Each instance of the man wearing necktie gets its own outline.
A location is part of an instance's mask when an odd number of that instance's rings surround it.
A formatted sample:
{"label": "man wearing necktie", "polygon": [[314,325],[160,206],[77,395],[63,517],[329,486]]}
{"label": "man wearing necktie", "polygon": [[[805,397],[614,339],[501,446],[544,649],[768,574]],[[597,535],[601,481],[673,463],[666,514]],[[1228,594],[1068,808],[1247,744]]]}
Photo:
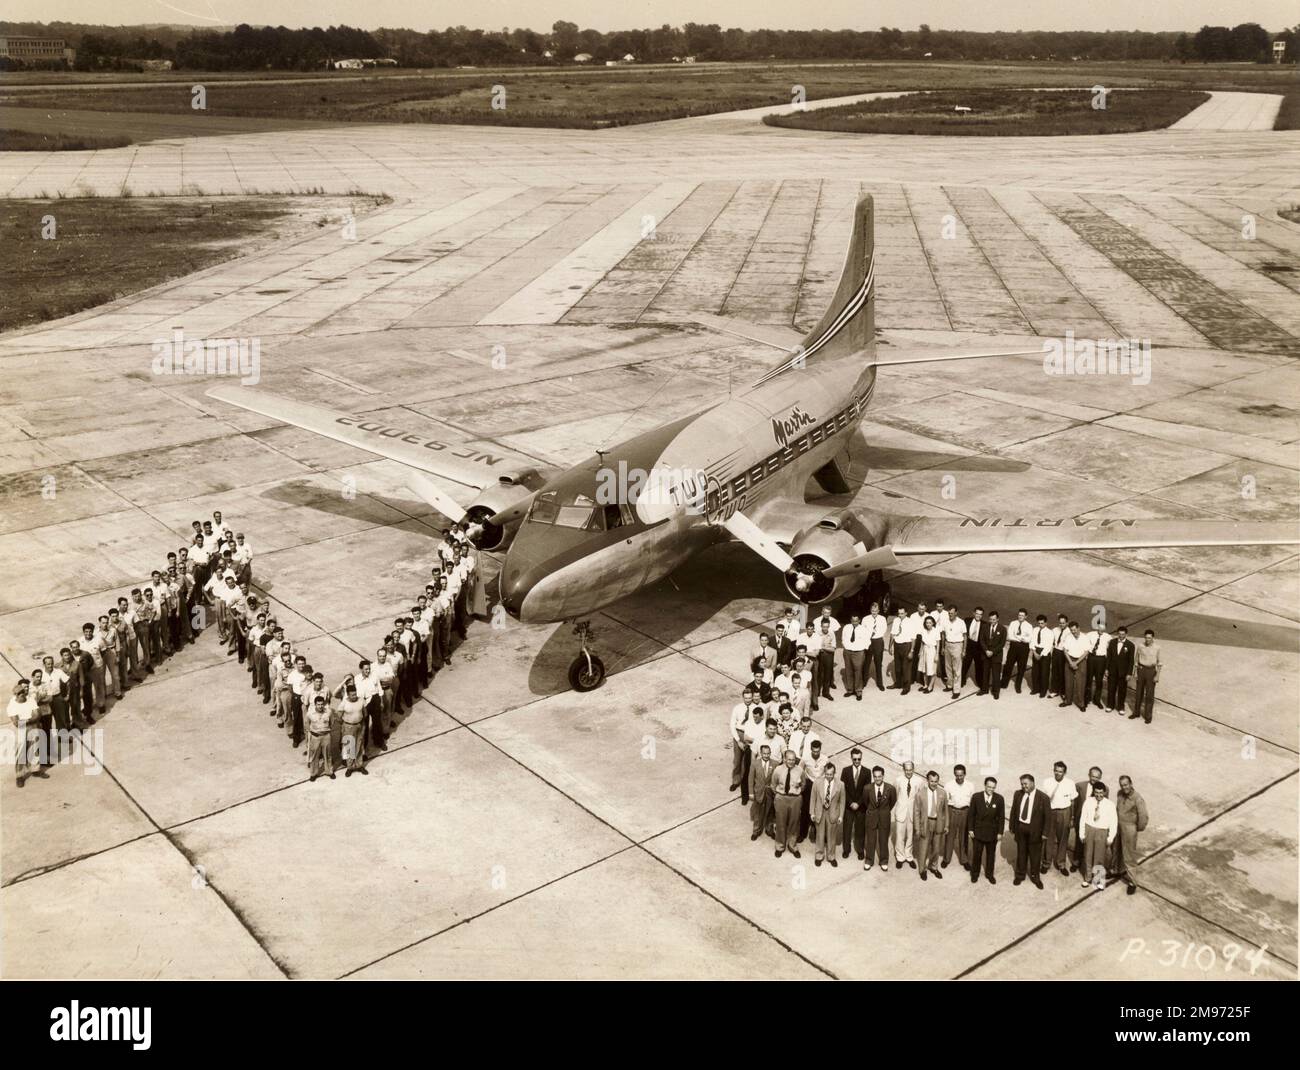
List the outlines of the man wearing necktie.
{"label": "man wearing necktie", "polygon": [[843,651],[845,695],[853,694],[860,701],[862,696],[863,682],[863,670],[870,630],[864,626],[859,615],[855,614],[850,617],[850,622],[841,629],[840,640]]}
{"label": "man wearing necktie", "polygon": [[1022,683],[1029,657],[1031,639],[1033,630],[1027,619],[1027,611],[1023,608],[1018,611],[1016,620],[1011,623],[1007,631],[1008,651],[1007,659],[1000,686],[1005,689],[1014,676],[1015,691],[1019,694],[1022,690]]}
{"label": "man wearing necktie", "polygon": [[812,787],[812,820],[816,830],[816,843],[815,865],[820,866],[824,858],[828,858],[832,867],[837,867],[836,850],[841,838],[844,801],[844,785],[836,778],[834,762],[827,762],[823,770],[823,774]]}
{"label": "man wearing necktie", "polygon": [[1048,819],[1049,801],[1047,795],[1035,787],[1035,778],[1029,774],[1025,774],[1020,778],[1021,788],[1014,794],[1011,811],[1013,828],[1017,850],[1014,885],[1020,885],[1026,877],[1039,889],[1043,888],[1040,871],[1043,841]]}
{"label": "man wearing necktie", "polygon": [[1104,888],[1108,867],[1108,850],[1115,840],[1118,830],[1118,821],[1114,802],[1107,797],[1108,790],[1104,782],[1098,781],[1092,784],[1093,794],[1083,805],[1078,837],[1084,842],[1084,865],[1081,871],[1083,887]]}
{"label": "man wearing necktie", "polygon": [[914,827],[914,802],[925,781],[915,774],[914,763],[908,761],[903,763],[903,774],[898,780],[895,786],[897,798],[893,815],[893,842],[895,862],[900,868],[904,863],[916,869],[917,865],[913,855]]}
{"label": "man wearing necktie", "polygon": [[1054,638],[1052,630],[1047,627],[1047,620],[1044,614],[1037,615],[1031,639],[1031,693],[1043,699],[1049,695]]}
{"label": "man wearing necktie", "polygon": [[862,750],[856,747],[851,750],[851,764],[844,769],[841,775],[844,802],[842,852],[843,858],[848,858],[851,850],[855,850],[860,861],[864,858],[865,828],[865,811],[863,807],[863,797],[869,781],[868,771],[862,766]]}
{"label": "man wearing necktie", "polygon": [[1135,648],[1133,643],[1128,637],[1127,627],[1122,626],[1117,629],[1116,636],[1111,639],[1107,653],[1107,664],[1106,669],[1108,678],[1107,709],[1112,710],[1122,715],[1126,710],[1128,678],[1133,672],[1135,660]]}
{"label": "man wearing necktie", "polygon": [[940,777],[938,771],[930,770],[926,776],[926,783],[915,795],[913,801],[913,825],[919,847],[920,877],[924,882],[931,874],[940,880],[943,876],[939,864],[947,834],[949,817],[947,793],[939,784]]}
{"label": "man wearing necktie", "polygon": [[1002,661],[1007,635],[1006,629],[999,623],[999,614],[995,611],[990,611],[989,618],[982,630],[980,642],[984,682],[979,691],[981,696],[991,690],[994,700],[999,699],[1002,673]]}
{"label": "man wearing necktie", "polygon": [[774,796],[776,846],[775,857],[780,858],[787,849],[797,858],[801,856],[796,843],[799,831],[800,804],[803,794],[804,773],[799,763],[799,757],[793,749],[786,749],[784,764],[773,769],[770,782]]}
{"label": "man wearing necktie", "polygon": [[984,780],[984,791],[972,798],[966,821],[966,834],[970,841],[971,857],[969,866],[971,882],[976,883],[979,877],[982,857],[984,861],[984,873],[990,883],[997,884],[993,872],[998,845],[1005,826],[1005,805],[1003,797],[995,791],[997,784],[996,778],[989,776]]}
{"label": "man wearing necktie", "polygon": [[870,614],[863,626],[867,629],[868,645],[866,659],[865,674],[868,679],[874,677],[878,690],[885,691],[882,678],[884,649],[887,626],[885,618],[880,614],[879,604],[872,602],[870,609]]}
{"label": "man wearing necktie", "polygon": [[977,687],[981,690],[986,689],[986,679],[984,671],[984,630],[987,623],[983,620],[983,607],[976,607],[972,616],[966,620],[967,637],[961,667],[960,684],[963,688],[972,667]]}
{"label": "man wearing necktie", "polygon": [[777,768],[771,753],[771,745],[763,742],[759,748],[759,754],[753,761],[750,772],[750,812],[752,823],[751,841],[756,841],[770,826],[773,807],[773,794],[771,784],[773,772]]}
{"label": "man wearing necktie", "polygon": [[1053,696],[1064,698],[1066,693],[1066,665],[1064,647],[1069,632],[1068,619],[1065,614],[1058,614],[1058,624],[1053,631],[1053,648],[1051,674],[1050,692]]}
{"label": "man wearing necktie", "polygon": [[[889,841],[892,812],[896,804],[897,796],[895,788],[884,781],[885,773],[883,767],[877,766],[872,768],[872,783],[867,786],[863,795],[865,815],[865,854],[864,871],[871,871],[874,861],[878,861],[882,871],[887,872],[889,868]],[[902,858],[896,858],[897,865],[902,866]]]}
{"label": "man wearing necktie", "polygon": [[1100,626],[1086,633],[1084,637],[1088,644],[1088,649],[1085,669],[1084,708],[1091,703],[1099,709],[1103,708],[1103,687],[1111,636]]}

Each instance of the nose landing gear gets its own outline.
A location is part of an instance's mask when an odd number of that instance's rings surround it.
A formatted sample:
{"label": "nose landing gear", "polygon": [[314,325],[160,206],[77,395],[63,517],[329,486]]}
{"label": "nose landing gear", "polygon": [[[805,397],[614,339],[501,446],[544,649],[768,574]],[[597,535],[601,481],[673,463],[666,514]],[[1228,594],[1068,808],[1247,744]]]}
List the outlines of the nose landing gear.
{"label": "nose landing gear", "polygon": [[587,692],[596,689],[604,682],[606,671],[601,659],[590,651],[589,642],[594,638],[590,620],[575,621],[573,633],[579,637],[581,644],[581,652],[570,665],[568,673],[569,683],[576,692]]}

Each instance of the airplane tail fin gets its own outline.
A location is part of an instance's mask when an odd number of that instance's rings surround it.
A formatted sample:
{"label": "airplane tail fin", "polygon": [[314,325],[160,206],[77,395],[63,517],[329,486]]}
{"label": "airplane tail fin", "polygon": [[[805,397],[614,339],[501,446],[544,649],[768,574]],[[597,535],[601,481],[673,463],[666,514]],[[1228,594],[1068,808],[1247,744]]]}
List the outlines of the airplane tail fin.
{"label": "airplane tail fin", "polygon": [[874,306],[875,301],[874,270],[874,207],[872,195],[866,194],[859,199],[854,210],[854,225],[840,281],[829,307],[824,316],[796,349],[792,358],[760,379],[759,385],[787,369],[867,350],[873,346],[875,331]]}
{"label": "airplane tail fin", "polygon": [[874,207],[872,195],[868,194],[860,198],[855,207],[854,227],[839,284],[827,312],[803,342],[804,358],[809,359],[816,355],[835,356],[858,352],[869,347],[874,342]]}

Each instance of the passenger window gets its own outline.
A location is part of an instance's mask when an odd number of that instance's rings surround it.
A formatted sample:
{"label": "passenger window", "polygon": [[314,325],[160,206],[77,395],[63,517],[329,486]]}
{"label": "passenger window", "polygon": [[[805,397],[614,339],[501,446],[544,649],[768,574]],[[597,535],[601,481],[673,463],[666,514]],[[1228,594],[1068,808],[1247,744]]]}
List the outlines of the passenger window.
{"label": "passenger window", "polygon": [[624,523],[624,519],[619,505],[615,504],[604,505],[604,529],[611,530],[621,527]]}

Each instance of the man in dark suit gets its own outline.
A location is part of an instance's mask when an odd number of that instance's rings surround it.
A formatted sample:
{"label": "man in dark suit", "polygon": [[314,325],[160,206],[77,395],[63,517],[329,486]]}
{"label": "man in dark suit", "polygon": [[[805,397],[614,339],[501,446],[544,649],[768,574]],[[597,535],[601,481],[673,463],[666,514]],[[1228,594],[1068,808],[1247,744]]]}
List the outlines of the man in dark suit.
{"label": "man in dark suit", "polygon": [[1047,827],[1050,801],[1047,795],[1035,787],[1035,778],[1029,774],[1025,774],[1020,778],[1021,788],[1014,794],[1010,816],[1017,849],[1014,885],[1020,885],[1027,875],[1032,883],[1041,890],[1043,886],[1040,875],[1043,841]]}
{"label": "man in dark suit", "polygon": [[842,857],[848,858],[851,850],[855,850],[859,860],[863,860],[865,847],[865,811],[862,804],[862,796],[870,779],[867,771],[861,764],[862,750],[854,747],[851,751],[851,764],[841,772],[841,780],[844,786],[844,801]]}
{"label": "man in dark suit", "polygon": [[889,842],[892,812],[897,800],[896,792],[893,786],[884,782],[884,768],[877,766],[872,768],[872,782],[865,787],[862,797],[862,806],[865,816],[865,853],[864,870],[871,870],[874,861],[879,860],[882,871],[889,871]]}
{"label": "man in dark suit", "polygon": [[1133,642],[1128,639],[1127,628],[1121,625],[1108,645],[1106,670],[1108,675],[1107,709],[1123,714],[1126,708],[1128,678],[1133,672],[1135,649]]}
{"label": "man in dark suit", "polygon": [[993,872],[998,846],[1005,824],[1005,805],[1003,797],[995,791],[997,784],[996,778],[989,776],[984,780],[984,791],[972,797],[968,812],[966,833],[971,843],[970,875],[972,884],[979,880],[981,855],[984,859],[984,873],[990,883],[997,884]]}
{"label": "man in dark suit", "polygon": [[982,648],[984,683],[978,694],[984,694],[991,690],[994,700],[1000,699],[1003,655],[1007,638],[1007,629],[1000,623],[998,612],[990,611],[987,624],[981,631],[980,644]]}
{"label": "man in dark suit", "polygon": [[751,765],[749,790],[752,827],[751,841],[755,841],[766,831],[772,828],[774,811],[774,801],[771,783],[772,775],[778,764],[771,754],[772,746],[763,742],[759,747],[759,752],[754,758]]}
{"label": "man in dark suit", "polygon": [[796,652],[796,635],[788,632],[784,621],[778,621],[775,626],[776,661],[778,664],[793,665]]}

